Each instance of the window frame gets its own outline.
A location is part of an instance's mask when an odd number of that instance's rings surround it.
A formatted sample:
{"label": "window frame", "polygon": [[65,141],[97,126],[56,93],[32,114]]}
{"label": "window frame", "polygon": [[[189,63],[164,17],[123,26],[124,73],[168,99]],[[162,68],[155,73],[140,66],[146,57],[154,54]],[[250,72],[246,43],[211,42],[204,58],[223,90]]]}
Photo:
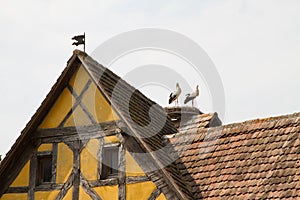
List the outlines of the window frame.
{"label": "window frame", "polygon": [[[38,152],[37,157],[37,165],[36,184],[37,186],[45,184],[52,183],[53,181],[53,175],[52,171],[53,161],[53,157],[52,152]],[[45,180],[45,171],[46,169],[48,173],[47,180]],[[46,165],[48,161],[48,166],[45,166],[45,163]]]}
{"label": "window frame", "polygon": [[[115,144],[104,145],[102,148],[102,157],[101,161],[102,168],[101,166],[100,180],[106,180],[104,179],[114,178],[118,177],[119,171],[119,163],[120,151],[119,153],[120,148],[120,144],[118,143],[113,143]],[[110,167],[114,164],[112,163],[115,162],[117,167]],[[112,155],[115,154],[115,156]]]}

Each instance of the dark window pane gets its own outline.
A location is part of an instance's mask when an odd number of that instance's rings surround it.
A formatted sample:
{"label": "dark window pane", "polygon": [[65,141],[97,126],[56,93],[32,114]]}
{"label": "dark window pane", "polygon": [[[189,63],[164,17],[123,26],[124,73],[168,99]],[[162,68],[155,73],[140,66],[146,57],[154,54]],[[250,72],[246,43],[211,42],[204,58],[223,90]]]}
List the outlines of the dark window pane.
{"label": "dark window pane", "polygon": [[43,159],[43,182],[51,182],[52,174],[52,162],[51,158],[46,158],[48,159]]}
{"label": "dark window pane", "polygon": [[38,185],[47,182],[51,182],[52,176],[52,156],[39,156],[38,159],[38,166],[37,183]]}
{"label": "dark window pane", "polygon": [[110,178],[108,177],[116,176],[118,173],[118,147],[104,147],[103,150],[103,159],[101,177],[99,178],[103,179]]}
{"label": "dark window pane", "polygon": [[111,159],[112,157],[111,161],[111,165],[112,171],[111,169],[111,174],[117,174],[118,172],[118,149],[114,150],[116,151],[111,151]]}

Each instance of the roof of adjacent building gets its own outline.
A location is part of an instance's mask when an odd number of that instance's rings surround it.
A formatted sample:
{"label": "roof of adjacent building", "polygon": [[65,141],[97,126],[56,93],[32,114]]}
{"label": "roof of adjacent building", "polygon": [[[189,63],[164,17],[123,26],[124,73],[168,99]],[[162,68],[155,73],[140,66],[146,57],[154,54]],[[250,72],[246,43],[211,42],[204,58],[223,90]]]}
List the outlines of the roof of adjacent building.
{"label": "roof of adjacent building", "polygon": [[180,158],[177,162],[182,174],[191,182],[192,191],[197,199],[213,199],[217,198],[226,199],[234,198],[241,199],[263,199],[300,198],[300,139],[299,135],[300,131],[300,113],[263,119],[254,120],[210,128],[197,128],[198,122],[189,125],[169,141],[175,146],[175,153],[180,154]]}

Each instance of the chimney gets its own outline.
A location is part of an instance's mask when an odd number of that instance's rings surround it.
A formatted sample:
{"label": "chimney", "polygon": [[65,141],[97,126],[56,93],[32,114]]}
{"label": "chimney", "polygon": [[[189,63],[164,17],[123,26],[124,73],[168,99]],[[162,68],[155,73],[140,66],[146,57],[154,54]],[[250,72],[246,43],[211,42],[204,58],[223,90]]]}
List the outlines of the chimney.
{"label": "chimney", "polygon": [[174,124],[174,125],[177,129],[180,125],[180,124],[188,122],[193,116],[195,116],[203,114],[198,108],[192,107],[166,107],[165,110],[168,115]]}

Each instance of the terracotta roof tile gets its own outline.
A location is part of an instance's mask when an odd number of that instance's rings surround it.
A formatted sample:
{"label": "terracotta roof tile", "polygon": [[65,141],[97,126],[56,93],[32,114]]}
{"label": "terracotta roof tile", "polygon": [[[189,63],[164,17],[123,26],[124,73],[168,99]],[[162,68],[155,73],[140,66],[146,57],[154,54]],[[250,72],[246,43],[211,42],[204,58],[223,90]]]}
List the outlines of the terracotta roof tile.
{"label": "terracotta roof tile", "polygon": [[300,131],[300,113],[294,113],[296,114],[249,121],[211,128],[207,128],[189,129],[189,126],[195,127],[195,124],[187,124],[181,132],[175,135],[170,141],[174,146],[176,151],[180,153],[180,159],[176,162],[181,164],[181,169],[186,176],[190,176],[194,178],[193,191],[196,196],[206,199],[257,199],[300,198],[300,196],[297,192],[300,188],[300,139],[299,135]]}

